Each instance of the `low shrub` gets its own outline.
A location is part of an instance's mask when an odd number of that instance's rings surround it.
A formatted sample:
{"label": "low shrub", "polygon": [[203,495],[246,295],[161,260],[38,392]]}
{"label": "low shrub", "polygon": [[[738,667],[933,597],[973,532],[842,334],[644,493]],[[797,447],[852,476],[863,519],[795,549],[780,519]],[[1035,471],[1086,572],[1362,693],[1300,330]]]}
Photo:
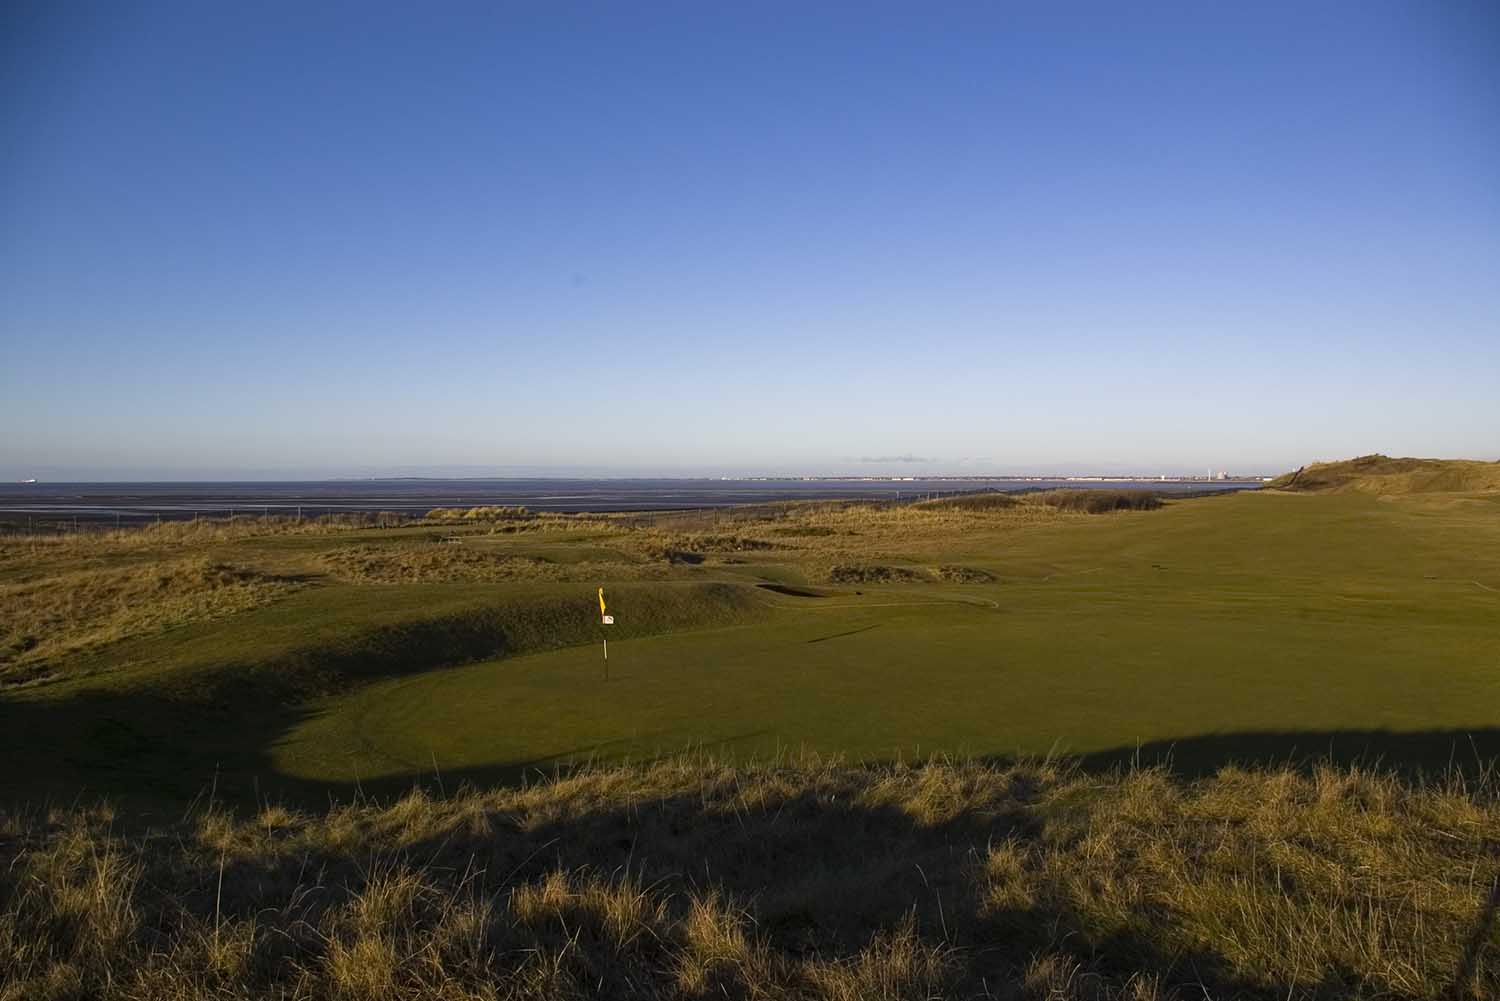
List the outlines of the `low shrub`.
{"label": "low shrub", "polygon": [[993,491],[966,494],[915,503],[914,507],[930,510],[943,510],[981,513],[982,512],[1008,510],[1016,507],[1021,503],[1014,495]]}
{"label": "low shrub", "polygon": [[958,565],[945,565],[935,568],[934,575],[939,579],[945,582],[971,584],[993,583],[996,579],[993,574],[981,569]]}
{"label": "low shrub", "polygon": [[829,569],[827,576],[828,582],[849,584],[860,583],[908,583],[923,582],[929,579],[922,572],[904,567],[885,565],[848,564],[836,564]]}
{"label": "low shrub", "polygon": [[1156,510],[1164,505],[1159,493],[1144,490],[1108,489],[1092,489],[1085,488],[1043,491],[1030,496],[1031,501],[1067,511],[1098,514],[1129,510],[1142,511]]}
{"label": "low shrub", "polygon": [[516,520],[531,517],[531,514],[525,506],[475,506],[467,508],[435,508],[427,513],[424,520],[430,522],[444,524],[468,522]]}

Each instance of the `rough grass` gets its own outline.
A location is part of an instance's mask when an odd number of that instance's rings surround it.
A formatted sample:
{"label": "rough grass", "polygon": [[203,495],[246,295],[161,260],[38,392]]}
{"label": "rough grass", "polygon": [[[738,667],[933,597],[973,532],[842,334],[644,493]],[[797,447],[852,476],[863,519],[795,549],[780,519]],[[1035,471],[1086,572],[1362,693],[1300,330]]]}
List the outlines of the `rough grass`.
{"label": "rough grass", "polygon": [[[855,502],[793,503],[711,511],[609,516],[528,513],[518,508],[439,509],[425,521],[375,514],[303,519],[260,517],[174,522],[123,529],[54,534],[0,536],[0,582],[16,584],[56,578],[82,570],[126,567],[192,558],[230,561],[273,574],[319,576],[346,583],[562,581],[658,579],[665,568],[772,560],[795,563],[803,558],[819,565],[892,559],[931,556],[932,548],[949,549],[975,530],[1004,533],[1052,523],[1059,515],[1055,508],[991,496],[981,505],[958,499],[914,505]],[[569,555],[568,547],[578,542],[606,544],[611,552],[581,559]],[[543,547],[547,552],[508,552],[505,546]]]}
{"label": "rough grass", "polygon": [[467,508],[440,508],[429,511],[423,520],[429,523],[457,523],[479,521],[502,521],[526,519],[532,516],[525,506],[476,506]]}
{"label": "rough grass", "polygon": [[1378,453],[1341,461],[1312,464],[1277,478],[1268,485],[1272,488],[1304,493],[1343,493],[1356,492],[1390,496],[1442,492],[1475,492],[1500,491],[1500,463],[1465,460],[1449,460],[1410,458],[1392,458]]}
{"label": "rough grass", "polygon": [[993,573],[974,567],[956,564],[943,564],[930,569],[881,564],[837,563],[818,575],[829,583],[840,584],[903,584],[928,583],[989,584],[997,581]]}
{"label": "rough grass", "polygon": [[334,514],[299,519],[291,517],[247,515],[149,523],[114,529],[89,529],[71,532],[14,533],[4,537],[0,551],[15,559],[24,554],[34,558],[51,553],[65,553],[90,555],[173,545],[200,545],[269,536],[296,535],[321,535],[361,529],[390,528],[413,523],[415,519],[397,512],[363,512]]}
{"label": "rough grass", "polygon": [[[314,545],[323,536],[334,546],[344,537],[378,534],[378,530],[420,529],[424,525],[443,526],[456,525],[467,534],[477,532],[498,535],[616,530],[614,523],[588,515],[536,514],[494,514],[520,509],[480,508],[435,511],[430,521],[390,512],[351,513],[300,519],[276,516],[250,516],[155,523],[118,529],[100,529],[66,533],[0,534],[0,577],[12,580],[33,579],[59,567],[73,568],[141,558],[167,558],[185,553],[200,554],[207,549],[299,537]],[[468,510],[480,512],[468,518]]]}
{"label": "rough grass", "polygon": [[642,580],[665,577],[661,567],[622,562],[600,564],[587,561],[560,563],[533,556],[513,554],[464,542],[419,541],[377,545],[363,544],[345,545],[325,551],[320,558],[323,569],[339,580],[352,583],[473,582]]}
{"label": "rough grass", "polygon": [[680,759],[645,767],[588,770],[526,787],[438,794],[414,791],[398,801],[300,813],[270,804],[247,814],[202,807],[180,820],[146,828],[103,807],[0,815],[0,996],[8,998],[740,998],[797,999],[997,998],[1060,1001],[1325,998],[1486,999],[1500,994],[1500,953],[1494,931],[1500,813],[1492,784],[1415,783],[1367,770],[1229,771],[1190,784],[1155,769],[1090,776],[1050,763],[1005,767],[949,762],[873,768],[810,760],[750,767]]}
{"label": "rough grass", "polygon": [[1160,494],[1144,490],[1094,489],[1059,489],[1039,492],[1027,496],[1030,503],[1044,505],[1062,510],[1090,514],[1102,514],[1120,511],[1143,511],[1156,510],[1164,505]]}
{"label": "rough grass", "polygon": [[831,566],[824,575],[827,582],[842,584],[877,584],[926,582],[931,579],[922,571],[906,567],[887,565],[842,563]]}
{"label": "rough grass", "polygon": [[1025,527],[1055,522],[1060,513],[1043,505],[1026,502],[1031,495],[1020,495],[1013,504],[1005,501],[968,502],[969,497],[997,498],[1004,495],[963,495],[931,501],[905,504],[863,501],[812,501],[757,505],[713,510],[622,516],[615,523],[622,526],[649,527],[662,532],[691,532],[758,537],[775,536],[792,539],[828,540],[833,546],[853,538],[878,538],[890,541],[916,538],[979,526]]}
{"label": "rough grass", "polygon": [[912,506],[925,510],[979,512],[1002,511],[1009,510],[1024,502],[1019,497],[1013,494],[990,491],[985,491],[918,502]]}
{"label": "rough grass", "polygon": [[948,564],[936,567],[933,572],[937,579],[945,582],[967,584],[982,584],[993,583],[996,579],[992,573],[978,568],[961,565]]}
{"label": "rough grass", "polygon": [[981,492],[920,502],[912,506],[915,510],[972,514],[1012,512],[1019,507],[1052,508],[1064,511],[1098,514],[1127,510],[1155,510],[1164,505],[1163,497],[1155,491],[1102,488],[1063,488],[1022,494]]}
{"label": "rough grass", "polygon": [[0,685],[39,680],[64,669],[69,658],[126,638],[143,636],[193,622],[226,616],[274,601],[297,587],[297,582],[199,558],[140,564],[115,569],[81,570],[17,584],[0,584]]}

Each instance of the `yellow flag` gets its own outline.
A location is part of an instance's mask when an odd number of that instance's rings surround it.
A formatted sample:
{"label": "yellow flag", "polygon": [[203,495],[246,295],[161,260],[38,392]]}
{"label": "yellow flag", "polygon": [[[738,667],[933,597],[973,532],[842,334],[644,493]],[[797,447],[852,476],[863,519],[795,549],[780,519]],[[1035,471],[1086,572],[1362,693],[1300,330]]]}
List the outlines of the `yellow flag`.
{"label": "yellow flag", "polygon": [[601,586],[598,590],[598,596],[601,615],[602,617],[606,612],[606,605],[603,588]]}

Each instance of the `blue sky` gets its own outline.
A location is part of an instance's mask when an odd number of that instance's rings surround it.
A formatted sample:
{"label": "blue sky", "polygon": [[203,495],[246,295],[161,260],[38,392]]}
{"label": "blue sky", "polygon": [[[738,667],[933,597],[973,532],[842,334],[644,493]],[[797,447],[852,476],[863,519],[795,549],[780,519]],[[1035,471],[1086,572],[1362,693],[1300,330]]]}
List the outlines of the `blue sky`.
{"label": "blue sky", "polygon": [[1491,3],[1093,4],[142,4],[8,3],[0,53],[0,478],[312,476],[389,471],[693,473],[1276,470],[1364,452],[1500,458],[1500,9]]}

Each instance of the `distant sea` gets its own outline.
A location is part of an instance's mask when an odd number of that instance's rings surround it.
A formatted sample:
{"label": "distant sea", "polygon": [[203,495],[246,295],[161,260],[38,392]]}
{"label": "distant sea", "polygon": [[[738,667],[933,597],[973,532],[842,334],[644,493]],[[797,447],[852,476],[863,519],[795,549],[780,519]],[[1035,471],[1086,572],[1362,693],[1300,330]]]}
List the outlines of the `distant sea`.
{"label": "distant sea", "polygon": [[997,479],[842,479],[405,479],[278,482],[189,482],[0,484],[0,522],[32,522],[38,526],[78,522],[133,522],[249,514],[317,516],[332,513],[392,511],[417,516],[434,508],[485,505],[520,505],[536,511],[587,512],[696,509],[790,500],[875,499],[900,500],[981,490],[1022,491],[1060,487],[1099,488],[1140,488],[1177,493],[1196,493],[1255,488],[1259,481]]}

